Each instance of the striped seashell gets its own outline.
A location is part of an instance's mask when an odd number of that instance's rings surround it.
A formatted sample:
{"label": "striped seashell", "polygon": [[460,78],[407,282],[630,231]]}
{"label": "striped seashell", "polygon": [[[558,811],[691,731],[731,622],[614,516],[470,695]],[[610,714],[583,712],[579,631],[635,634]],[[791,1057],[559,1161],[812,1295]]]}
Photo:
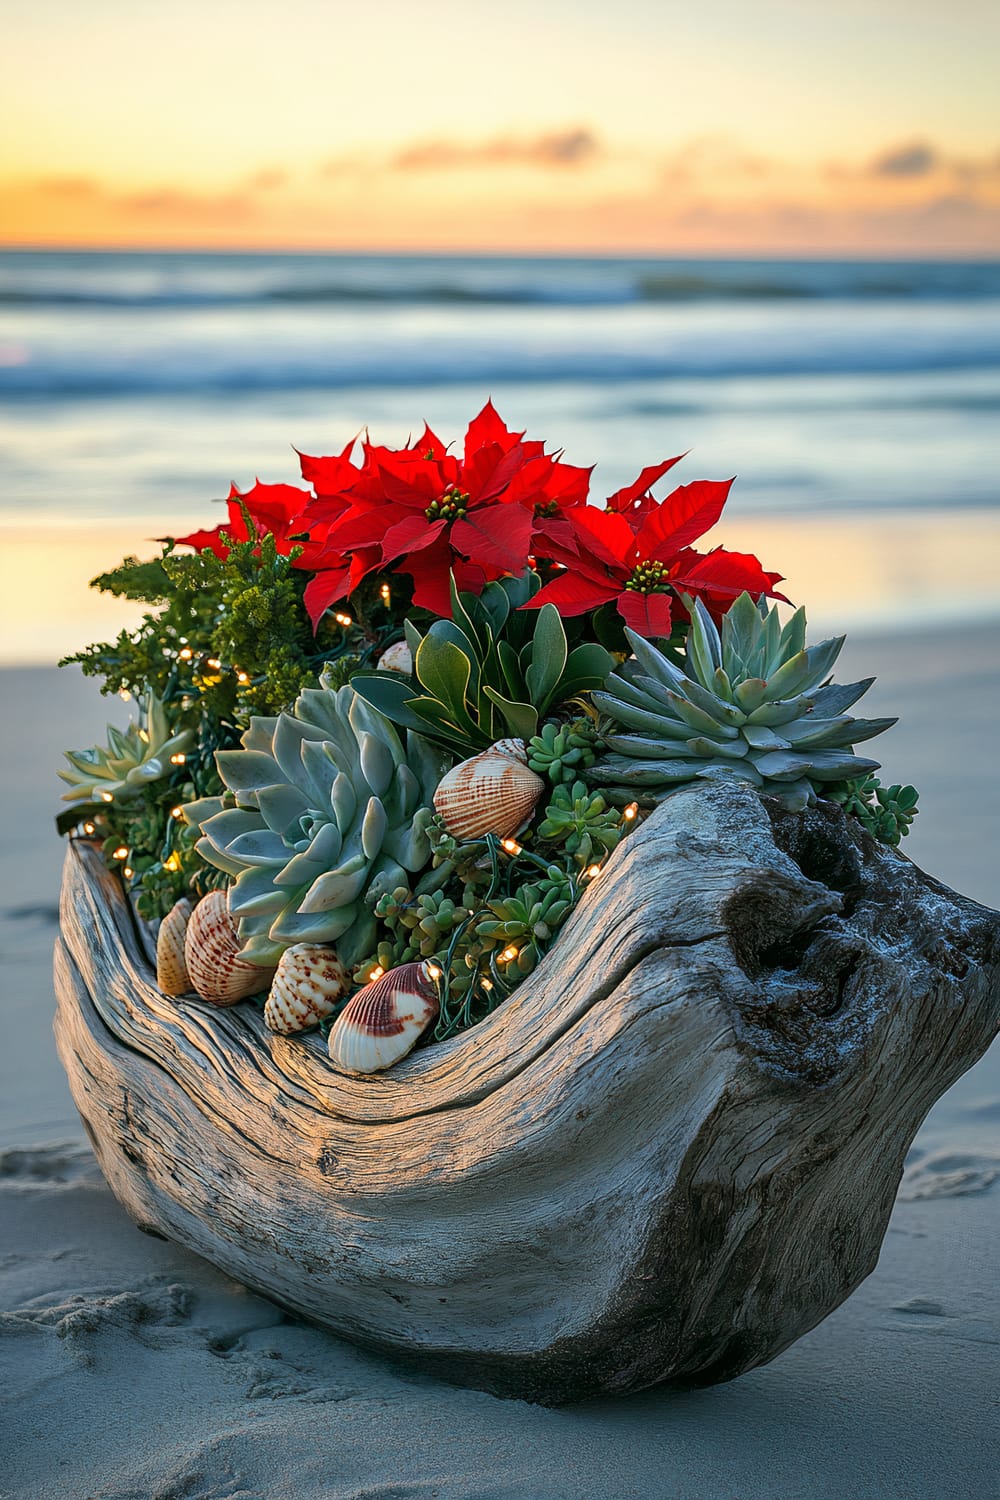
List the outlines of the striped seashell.
{"label": "striped seashell", "polygon": [[156,983],[161,992],[172,997],[179,996],[191,991],[192,986],[185,960],[185,935],[193,909],[190,899],[181,898],[161,921],[157,936],[156,951]]}
{"label": "striped seashell", "polygon": [[366,985],[353,996],[330,1031],[328,1046],[330,1058],[339,1069],[367,1074],[387,1070],[409,1053],[439,1014],[439,1004],[432,979],[440,971],[426,961],[401,965]]}
{"label": "striped seashell", "polygon": [[475,756],[459,764],[445,775],[434,794],[434,805],[449,832],[458,839],[475,839],[489,832],[503,839],[519,832],[530,820],[545,788],[545,782],[527,767],[524,742],[520,740],[502,740]]}
{"label": "striped seashell", "polygon": [[268,988],[275,969],[257,966],[240,959],[240,944],[235,924],[229,912],[227,893],[218,890],[209,893],[195,906],[188,923],[185,940],[185,959],[192,987],[202,999],[220,1006],[228,1006]]}
{"label": "striped seashell", "polygon": [[377,670],[401,672],[408,675],[412,673],[413,665],[413,657],[411,649],[406,640],[400,640],[387,647],[376,663]]}
{"label": "striped seashell", "polygon": [[338,1002],[350,989],[350,975],[332,947],[303,943],[291,946],[281,955],[264,1009],[264,1020],[269,1029],[279,1034],[288,1035],[307,1029],[332,1014]]}

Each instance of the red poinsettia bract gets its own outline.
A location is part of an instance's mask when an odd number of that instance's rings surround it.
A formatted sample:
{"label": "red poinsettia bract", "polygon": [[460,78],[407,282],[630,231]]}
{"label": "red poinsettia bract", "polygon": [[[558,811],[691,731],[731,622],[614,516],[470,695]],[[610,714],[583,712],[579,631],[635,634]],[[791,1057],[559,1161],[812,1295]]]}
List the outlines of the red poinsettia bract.
{"label": "red poinsettia bract", "polygon": [[717,523],[733,482],[698,481],[678,488],[659,502],[648,493],[650,485],[679,460],[673,459],[644,470],[635,484],[615,493],[603,511],[590,506],[573,507],[563,518],[574,535],[571,547],[553,543],[551,555],[567,569],[542,588],[524,608],[539,608],[551,601],[568,617],[588,612],[613,601],[626,624],[645,638],[670,636],[679,593],[702,598],[717,619],[740,593],[774,596],[781,574],[765,572],[756,557],[717,548],[702,554],[689,545]]}
{"label": "red poinsettia bract", "polygon": [[213,528],[194,532],[176,539],[177,544],[189,545],[199,551],[209,549],[222,559],[228,557],[231,542],[247,542],[250,537],[244,513],[244,508],[253,522],[257,540],[272,532],[278,552],[286,556],[295,544],[292,538],[297,529],[297,522],[304,509],[314,498],[309,492],[290,485],[278,484],[263,484],[258,481],[244,494],[233,485],[227,500],[228,520]]}
{"label": "red poinsettia bract", "polygon": [[[450,614],[449,576],[453,573],[459,588],[479,592],[489,579],[524,572],[537,534],[558,533],[558,511],[585,498],[590,471],[574,468],[545,453],[542,445],[508,429],[489,401],[467,429],[462,458],[451,454],[427,426],[417,441],[400,450],[366,444],[360,474],[334,500],[345,508],[335,515],[316,505],[310,507],[310,543],[297,565],[317,571],[306,592],[306,603],[314,625],[329,606],[353,590],[369,572],[385,568],[413,576],[413,603],[442,617]],[[573,545],[571,533],[560,538],[564,547]],[[322,535],[312,525],[313,520],[324,522]]]}

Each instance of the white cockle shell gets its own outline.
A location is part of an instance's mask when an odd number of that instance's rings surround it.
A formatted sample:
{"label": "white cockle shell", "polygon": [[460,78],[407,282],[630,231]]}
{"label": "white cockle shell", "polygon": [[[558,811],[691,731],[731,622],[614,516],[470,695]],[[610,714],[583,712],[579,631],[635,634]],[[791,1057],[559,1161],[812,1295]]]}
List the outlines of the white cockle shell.
{"label": "white cockle shell", "polygon": [[350,975],[331,946],[304,943],[291,946],[281,955],[264,1009],[264,1020],[270,1030],[283,1035],[290,1035],[312,1026],[332,1014],[338,1002],[351,989]]}
{"label": "white cockle shell", "polygon": [[519,832],[530,820],[545,788],[545,782],[527,766],[524,740],[502,740],[456,766],[445,775],[434,794],[434,805],[449,832],[456,838],[470,840],[492,832],[502,839]]}
{"label": "white cockle shell", "polygon": [[239,958],[240,944],[235,923],[229,913],[227,893],[218,889],[209,893],[195,906],[187,926],[185,941],[185,960],[192,987],[202,999],[220,1006],[228,1006],[268,988],[274,972],[273,967],[259,967]]}
{"label": "white cockle shell", "polygon": [[166,995],[174,997],[190,992],[192,987],[185,960],[185,936],[193,908],[189,898],[180,898],[161,922],[157,936],[156,951],[156,976],[158,988]]}
{"label": "white cockle shell", "polygon": [[439,1014],[439,1004],[433,983],[431,965],[424,960],[400,965],[363,987],[349,1002],[330,1031],[328,1046],[330,1058],[338,1068],[364,1074],[387,1070],[407,1055]]}
{"label": "white cockle shell", "polygon": [[400,672],[408,675],[412,673],[413,665],[413,657],[411,649],[406,640],[400,640],[390,645],[381,655],[376,664],[377,670],[384,670]]}

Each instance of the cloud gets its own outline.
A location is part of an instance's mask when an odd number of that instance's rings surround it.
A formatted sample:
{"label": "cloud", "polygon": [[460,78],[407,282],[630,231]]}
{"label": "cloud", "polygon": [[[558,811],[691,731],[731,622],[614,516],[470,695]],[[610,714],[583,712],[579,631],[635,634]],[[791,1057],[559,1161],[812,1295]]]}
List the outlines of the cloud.
{"label": "cloud", "polygon": [[524,166],[543,168],[559,168],[578,165],[594,158],[600,151],[598,140],[591,131],[582,126],[525,139],[502,137],[490,141],[474,143],[441,140],[415,144],[399,152],[390,163],[396,170],[442,170],[461,168]]}
{"label": "cloud", "polygon": [[254,206],[252,193],[244,192],[228,192],[220,194],[201,194],[163,187],[146,192],[111,196],[109,200],[112,206],[128,214],[143,217],[176,219],[186,221],[211,221],[221,219],[242,218],[252,213]]}
{"label": "cloud", "polygon": [[889,149],[875,159],[871,166],[872,173],[877,176],[895,178],[913,178],[927,176],[940,165],[940,158],[935,148],[925,142],[916,142]]}

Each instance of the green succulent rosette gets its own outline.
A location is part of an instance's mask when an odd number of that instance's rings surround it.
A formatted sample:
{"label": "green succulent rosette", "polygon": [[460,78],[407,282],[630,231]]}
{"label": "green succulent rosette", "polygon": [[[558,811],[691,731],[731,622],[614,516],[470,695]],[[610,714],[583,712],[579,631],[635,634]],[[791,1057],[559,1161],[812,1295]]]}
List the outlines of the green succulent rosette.
{"label": "green succulent rosette", "polygon": [[855,755],[853,745],[886,731],[897,719],[854,719],[845,712],[869,689],[874,678],[847,685],[834,685],[828,678],[844,643],[843,635],[806,649],[804,609],[797,610],[783,628],[777,612],[743,594],[723,618],[721,635],[701,601],[684,598],[691,620],[685,655],[659,649],[627,628],[626,633],[634,657],[609,678],[603,691],[594,691],[593,702],[613,727],[603,736],[608,752],[586,775],[619,802],[631,798],[653,804],[681,786],[700,779],[730,779],[746,783],[795,811],[811,804],[826,786],[867,777],[880,763]]}
{"label": "green succulent rosette", "polygon": [[71,769],[58,771],[58,776],[71,787],[63,796],[64,801],[86,803],[126,802],[138,796],[145,787],[169,774],[172,769],[171,756],[183,756],[192,746],[195,736],[190,728],[172,734],[164,705],[153,692],[145,696],[143,722],[133,721],[123,730],[107,725],[108,745],[64,753]]}
{"label": "green succulent rosette", "polygon": [[216,763],[227,794],[188,805],[184,815],[202,833],[196,849],[206,861],[231,875],[230,910],[237,922],[245,959],[264,965],[274,964],[286,947],[299,942],[336,942],[341,960],[350,967],[373,953],[377,942],[375,907],[381,896],[409,883],[407,876],[424,868],[432,855],[426,830],[433,814],[432,797],[443,770],[441,755],[416,733],[401,735],[347,684],[337,689],[306,689],[288,713],[252,720],[239,749],[217,752]]}

